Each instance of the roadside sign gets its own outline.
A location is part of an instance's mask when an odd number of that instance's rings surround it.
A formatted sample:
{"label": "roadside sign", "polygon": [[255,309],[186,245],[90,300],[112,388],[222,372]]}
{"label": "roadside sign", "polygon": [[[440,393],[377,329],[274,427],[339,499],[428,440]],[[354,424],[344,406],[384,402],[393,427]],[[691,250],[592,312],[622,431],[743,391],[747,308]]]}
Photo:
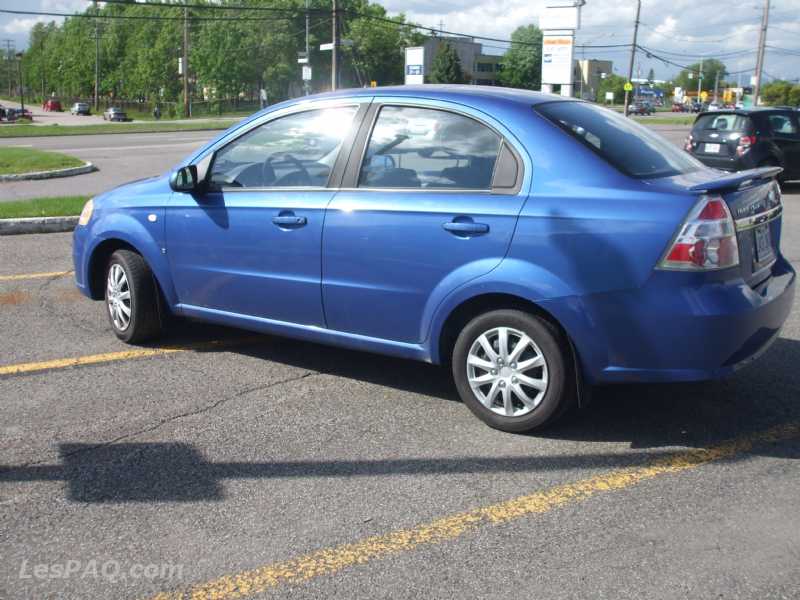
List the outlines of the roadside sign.
{"label": "roadside sign", "polygon": [[542,62],[542,84],[564,84],[571,85],[573,74],[573,59],[574,39],[573,35],[550,35],[550,32],[545,32],[543,37]]}
{"label": "roadside sign", "polygon": [[614,92],[612,91],[608,91],[606,92],[605,93],[605,100],[613,103],[614,99]]}
{"label": "roadside sign", "polygon": [[423,46],[417,47],[409,47],[405,48],[405,76],[404,83],[407,85],[420,84],[424,84],[425,62],[425,50]]}
{"label": "roadside sign", "polygon": [[329,51],[333,49],[333,43],[324,43],[319,46],[320,51]]}
{"label": "roadside sign", "polygon": [[302,80],[305,81],[310,81],[312,78],[312,70],[311,66],[307,65],[303,65],[302,68]]}
{"label": "roadside sign", "polygon": [[631,82],[626,82],[624,85],[624,90],[628,92],[632,91],[633,90],[633,86]]}
{"label": "roadside sign", "polygon": [[370,83],[370,87],[374,88],[377,87],[377,81],[373,80]]}

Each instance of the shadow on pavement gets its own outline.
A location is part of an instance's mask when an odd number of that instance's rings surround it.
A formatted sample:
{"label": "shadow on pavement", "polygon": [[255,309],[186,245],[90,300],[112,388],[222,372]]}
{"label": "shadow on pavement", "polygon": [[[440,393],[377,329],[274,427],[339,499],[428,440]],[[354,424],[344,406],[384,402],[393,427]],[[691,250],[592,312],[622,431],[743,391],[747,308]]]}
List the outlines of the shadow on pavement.
{"label": "shadow on pavement", "polygon": [[[776,425],[800,421],[796,395],[800,385],[800,342],[780,338],[762,359],[726,381],[691,384],[616,386],[597,389],[592,403],[554,427],[529,437],[583,442],[582,453],[543,455],[533,453],[494,457],[483,454],[445,458],[420,458],[280,461],[215,463],[207,461],[192,444],[163,442],[156,443],[60,444],[61,464],[12,467],[0,466],[0,482],[39,481],[66,481],[69,501],[88,503],[224,501],[223,482],[228,479],[253,479],[363,477],[468,474],[583,469],[611,469],[645,464],[683,448],[704,447]],[[263,335],[263,342],[225,350],[297,367],[451,401],[458,399],[446,371],[434,366]],[[752,450],[753,454],[800,459],[800,445],[793,443],[761,445]],[[174,337],[195,339],[226,332],[190,324],[191,332],[176,332]],[[630,451],[591,451],[595,443],[620,442],[629,444]],[[228,339],[242,334],[228,330]],[[489,432],[501,438],[510,434]],[[746,453],[730,460],[746,459]]]}

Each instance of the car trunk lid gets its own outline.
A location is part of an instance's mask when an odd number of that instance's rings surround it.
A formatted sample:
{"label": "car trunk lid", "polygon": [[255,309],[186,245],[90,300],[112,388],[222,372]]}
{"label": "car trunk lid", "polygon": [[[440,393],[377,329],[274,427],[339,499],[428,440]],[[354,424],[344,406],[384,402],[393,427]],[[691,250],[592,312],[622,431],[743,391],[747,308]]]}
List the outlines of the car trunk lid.
{"label": "car trunk lid", "polygon": [[779,245],[781,229],[781,207],[780,190],[774,178],[783,170],[779,167],[766,167],[722,175],[690,186],[689,191],[721,196],[728,206],[735,223],[739,253],[740,268],[743,279],[752,287],[756,287],[767,279],[779,253]]}

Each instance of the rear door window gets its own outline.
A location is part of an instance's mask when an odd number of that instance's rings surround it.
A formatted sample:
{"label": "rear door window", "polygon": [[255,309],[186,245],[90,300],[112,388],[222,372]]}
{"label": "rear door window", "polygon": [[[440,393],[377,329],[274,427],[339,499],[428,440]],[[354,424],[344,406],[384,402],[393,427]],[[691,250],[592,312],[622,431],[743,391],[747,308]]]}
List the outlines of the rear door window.
{"label": "rear door window", "polygon": [[488,127],[469,117],[451,112],[435,109],[406,106],[383,106],[380,111],[371,134],[359,178],[359,187],[384,188],[443,188],[489,190],[501,143],[501,137]]}
{"label": "rear door window", "polygon": [[782,114],[775,114],[769,116],[768,120],[772,131],[774,134],[784,136],[795,136],[798,130],[790,115]]}
{"label": "rear door window", "polygon": [[583,102],[573,101],[557,101],[536,105],[536,110],[550,121],[594,151],[622,172],[634,178],[652,178],[670,176],[693,171],[703,168],[702,164],[685,152],[631,119],[609,109]]}
{"label": "rear door window", "polygon": [[744,115],[730,114],[721,114],[717,115],[709,114],[699,116],[693,127],[696,132],[705,131],[714,131],[721,132],[725,131],[736,132],[744,132],[749,129],[750,119]]}

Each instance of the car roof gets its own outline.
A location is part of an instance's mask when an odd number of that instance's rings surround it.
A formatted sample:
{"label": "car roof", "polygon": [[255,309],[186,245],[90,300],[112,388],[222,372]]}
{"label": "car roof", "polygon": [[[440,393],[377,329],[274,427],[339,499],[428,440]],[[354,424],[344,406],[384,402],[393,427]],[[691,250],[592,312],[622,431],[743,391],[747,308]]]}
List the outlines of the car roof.
{"label": "car roof", "polygon": [[571,101],[581,101],[562,96],[527,90],[494,86],[437,84],[423,84],[421,85],[411,85],[391,86],[372,88],[354,88],[319,94],[305,98],[310,99],[344,98],[366,96],[410,97],[457,101],[482,100],[498,100],[523,104],[530,106],[556,100]]}

